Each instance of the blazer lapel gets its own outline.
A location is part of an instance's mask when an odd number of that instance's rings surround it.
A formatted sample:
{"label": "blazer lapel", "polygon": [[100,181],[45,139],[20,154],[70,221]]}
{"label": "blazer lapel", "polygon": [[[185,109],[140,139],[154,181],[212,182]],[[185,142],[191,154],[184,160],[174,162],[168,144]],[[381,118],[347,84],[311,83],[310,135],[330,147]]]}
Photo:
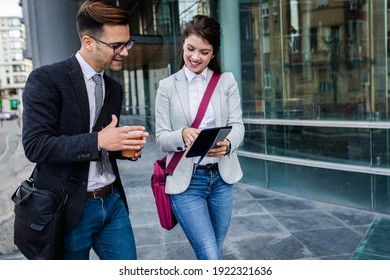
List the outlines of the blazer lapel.
{"label": "blazer lapel", "polygon": [[104,78],[105,92],[104,100],[107,100],[108,98],[112,93],[112,86],[110,86],[110,81],[107,77],[105,73],[104,75]]}
{"label": "blazer lapel", "polygon": [[79,107],[82,114],[83,120],[82,120],[85,127],[86,131],[89,131],[90,117],[89,105],[88,96],[82,70],[77,60],[74,56],[69,59],[70,64],[69,67],[70,69],[69,76],[71,80],[73,88],[73,92],[78,102]]}
{"label": "blazer lapel", "polygon": [[[189,103],[189,96],[186,77],[184,71],[183,67],[176,75],[175,78],[175,90],[180,101],[182,109],[184,113],[187,122],[189,127],[191,125],[193,120],[192,120],[190,112]],[[176,98],[173,95],[172,98]]]}

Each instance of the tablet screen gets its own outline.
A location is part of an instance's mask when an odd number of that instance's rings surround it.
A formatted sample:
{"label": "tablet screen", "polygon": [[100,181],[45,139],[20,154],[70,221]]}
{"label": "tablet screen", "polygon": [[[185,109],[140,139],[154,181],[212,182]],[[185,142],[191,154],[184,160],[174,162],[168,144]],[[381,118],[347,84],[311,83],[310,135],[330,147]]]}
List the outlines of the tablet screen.
{"label": "tablet screen", "polygon": [[227,126],[223,127],[220,127],[204,129],[202,130],[188,151],[186,157],[190,158],[191,157],[204,156],[211,148],[215,146],[217,142],[221,141],[226,138],[226,137],[230,132],[232,128],[231,126]]}

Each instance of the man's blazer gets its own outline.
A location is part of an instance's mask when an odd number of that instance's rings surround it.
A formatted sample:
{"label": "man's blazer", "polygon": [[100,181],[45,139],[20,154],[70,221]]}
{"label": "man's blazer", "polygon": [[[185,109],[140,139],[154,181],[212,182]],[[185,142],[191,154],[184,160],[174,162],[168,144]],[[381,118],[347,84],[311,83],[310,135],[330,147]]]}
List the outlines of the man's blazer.
{"label": "man's blazer", "polygon": [[[90,117],[88,96],[82,71],[75,55],[65,60],[51,65],[40,67],[32,71],[28,78],[23,94],[23,130],[22,141],[26,157],[31,161],[37,163],[33,178],[35,184],[38,188],[52,190],[63,196],[63,189],[67,188],[72,193],[66,205],[66,226],[67,232],[76,224],[82,212],[86,198],[89,167],[90,161],[98,161],[100,157],[97,141],[97,132],[89,133]],[[123,94],[122,86],[107,75],[104,75],[106,96],[104,101],[109,103],[107,113],[103,125],[111,123],[111,115],[115,114],[119,118],[122,104]],[[115,185],[120,191],[123,201],[127,205],[115,158],[120,157],[120,152],[110,153],[110,158],[116,178]]]}
{"label": "man's blazer", "polygon": [[[156,131],[156,143],[161,151],[168,154],[167,163],[171,160],[174,152],[181,151],[183,145],[182,134],[182,129],[191,126],[192,122],[189,105],[189,96],[186,77],[183,68],[176,73],[160,81],[155,103]],[[219,159],[219,169],[222,179],[227,183],[232,184],[240,180],[243,174],[235,151],[243,140],[245,130],[242,119],[242,113],[240,97],[237,83],[232,73],[225,71],[221,76],[210,101],[215,111],[215,116],[216,126],[233,126],[232,130],[227,137],[231,143],[231,150],[230,154]],[[191,178],[193,170],[193,159],[183,155],[172,176],[168,176],[166,182],[166,192],[169,194],[177,194],[183,192],[188,188]],[[213,72],[209,68],[207,79],[208,83],[210,80]]]}

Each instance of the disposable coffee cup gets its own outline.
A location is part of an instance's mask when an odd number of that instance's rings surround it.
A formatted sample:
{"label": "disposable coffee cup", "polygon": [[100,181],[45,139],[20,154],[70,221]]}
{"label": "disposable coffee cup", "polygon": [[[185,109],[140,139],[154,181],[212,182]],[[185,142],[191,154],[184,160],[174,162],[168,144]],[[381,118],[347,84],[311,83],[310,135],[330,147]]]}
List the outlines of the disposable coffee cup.
{"label": "disposable coffee cup", "polygon": [[135,156],[136,150],[122,150],[122,155],[123,157],[132,158]]}
{"label": "disposable coffee cup", "polygon": [[[122,155],[123,157],[132,158],[136,155],[134,154],[139,150],[135,150],[131,149],[132,150],[122,150]],[[136,132],[143,132],[141,131],[132,131],[130,132],[127,133]],[[143,137],[139,138],[141,140],[142,138]]]}

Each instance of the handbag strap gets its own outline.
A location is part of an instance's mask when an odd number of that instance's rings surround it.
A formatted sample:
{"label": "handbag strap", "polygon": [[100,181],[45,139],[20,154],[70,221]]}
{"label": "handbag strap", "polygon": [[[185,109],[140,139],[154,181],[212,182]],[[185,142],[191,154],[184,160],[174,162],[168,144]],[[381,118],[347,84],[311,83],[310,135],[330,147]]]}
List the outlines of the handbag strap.
{"label": "handbag strap", "polygon": [[[198,109],[196,117],[191,126],[191,127],[196,128],[198,128],[205,113],[212,95],[221,75],[221,73],[213,73],[211,80],[209,82]],[[184,155],[185,151],[181,151],[175,153],[166,168],[165,172],[169,174],[170,175],[172,175],[182,156]]]}
{"label": "handbag strap", "polygon": [[221,75],[221,73],[215,74],[217,73],[214,73],[207,87],[204,95],[198,109],[197,114],[191,126],[191,127],[196,128],[198,128],[201,122],[206,111],[213,92],[218,82]]}

